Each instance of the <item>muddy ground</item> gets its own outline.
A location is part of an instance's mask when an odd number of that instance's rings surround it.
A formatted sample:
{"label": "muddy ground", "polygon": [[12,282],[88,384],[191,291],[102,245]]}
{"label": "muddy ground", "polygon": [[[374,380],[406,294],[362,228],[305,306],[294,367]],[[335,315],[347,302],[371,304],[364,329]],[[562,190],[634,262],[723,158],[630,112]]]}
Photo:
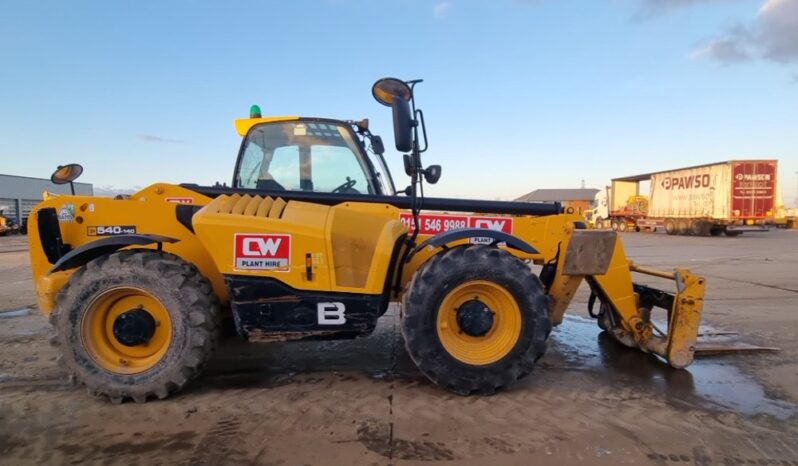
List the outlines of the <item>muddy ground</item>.
{"label": "muddy ground", "polygon": [[158,403],[113,405],[87,397],[83,389],[70,385],[55,363],[55,352],[48,344],[49,326],[36,309],[24,237],[0,238],[0,464],[70,464],[83,462],[109,464],[410,464],[438,461],[460,464],[513,464],[798,465],[798,229],[730,238],[700,238],[628,233],[622,238],[636,263],[666,268],[682,265],[708,277],[705,309],[706,333],[739,332],[746,341],[782,348],[779,352],[703,357],[685,371],[671,370],[653,358],[621,347],[605,338],[585,313],[586,293],[583,289],[571,307],[570,316],[553,334],[550,347],[535,373],[507,391],[491,397],[459,397],[434,386],[416,371],[403,349],[395,311],[389,311],[372,337],[355,341],[247,345],[232,339],[226,340],[205,374],[182,394]]}

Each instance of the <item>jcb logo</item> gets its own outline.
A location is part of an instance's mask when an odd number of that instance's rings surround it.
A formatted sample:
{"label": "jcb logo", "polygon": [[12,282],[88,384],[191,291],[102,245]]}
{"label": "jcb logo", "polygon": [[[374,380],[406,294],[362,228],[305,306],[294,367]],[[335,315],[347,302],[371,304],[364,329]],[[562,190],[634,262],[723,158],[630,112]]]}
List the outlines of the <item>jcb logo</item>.
{"label": "jcb logo", "polygon": [[317,304],[318,320],[318,325],[341,325],[346,323],[345,312],[345,307],[343,303],[339,302],[321,302]]}

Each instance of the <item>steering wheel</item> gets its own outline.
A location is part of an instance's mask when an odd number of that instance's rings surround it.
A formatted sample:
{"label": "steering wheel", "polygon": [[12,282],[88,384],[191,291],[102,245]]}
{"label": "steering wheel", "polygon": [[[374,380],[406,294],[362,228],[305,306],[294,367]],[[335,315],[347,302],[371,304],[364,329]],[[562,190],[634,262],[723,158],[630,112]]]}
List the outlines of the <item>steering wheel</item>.
{"label": "steering wheel", "polygon": [[331,193],[343,193],[348,191],[356,184],[356,180],[354,180],[347,176],[346,179],[347,181],[342,184],[331,191]]}

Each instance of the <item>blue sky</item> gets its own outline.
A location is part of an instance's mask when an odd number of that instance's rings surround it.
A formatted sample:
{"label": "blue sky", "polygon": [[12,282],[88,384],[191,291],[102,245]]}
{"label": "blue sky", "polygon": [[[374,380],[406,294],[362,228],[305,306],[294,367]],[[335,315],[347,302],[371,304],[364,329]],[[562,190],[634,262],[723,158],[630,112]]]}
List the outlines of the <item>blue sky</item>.
{"label": "blue sky", "polygon": [[[509,200],[536,188],[603,186],[613,177],[737,158],[778,158],[784,196],[789,206],[798,194],[798,0],[626,0],[368,1],[330,0],[324,1],[260,2],[233,1],[5,2],[0,23],[0,173],[46,177],[59,162],[79,162],[86,168],[82,181],[121,189],[155,182],[229,182],[240,141],[231,121],[246,115],[250,104],[259,103],[265,114],[295,114],[350,119],[371,118],[373,130],[392,140],[389,110],[372,100],[370,86],[378,77],[424,78],[415,95],[426,116],[430,145],[424,162],[443,164],[443,178],[427,194]],[[404,184],[400,158],[389,143],[388,155],[396,179]]]}

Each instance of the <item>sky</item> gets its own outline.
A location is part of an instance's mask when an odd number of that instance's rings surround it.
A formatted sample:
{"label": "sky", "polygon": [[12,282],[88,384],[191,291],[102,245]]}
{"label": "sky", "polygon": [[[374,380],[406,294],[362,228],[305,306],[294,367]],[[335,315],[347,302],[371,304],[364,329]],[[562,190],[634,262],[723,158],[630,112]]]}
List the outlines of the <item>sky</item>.
{"label": "sky", "polygon": [[538,188],[604,187],[612,178],[732,159],[761,158],[779,159],[782,194],[788,207],[798,198],[798,0],[412,0],[390,1],[323,0],[313,1],[15,1],[3,0],[0,18],[0,173],[47,177],[59,163],[78,162],[86,168],[81,181],[119,190],[160,182],[230,183],[240,141],[232,121],[247,116],[250,104],[259,104],[265,115],[296,115],[351,119],[370,118],[372,131],[385,137],[388,161],[398,185],[406,185],[400,154],[393,150],[390,111],[373,100],[370,90],[373,82],[384,76],[425,80],[416,87],[417,105],[424,110],[430,143],[423,162],[443,165],[441,182],[427,189],[427,195],[510,200]]}

